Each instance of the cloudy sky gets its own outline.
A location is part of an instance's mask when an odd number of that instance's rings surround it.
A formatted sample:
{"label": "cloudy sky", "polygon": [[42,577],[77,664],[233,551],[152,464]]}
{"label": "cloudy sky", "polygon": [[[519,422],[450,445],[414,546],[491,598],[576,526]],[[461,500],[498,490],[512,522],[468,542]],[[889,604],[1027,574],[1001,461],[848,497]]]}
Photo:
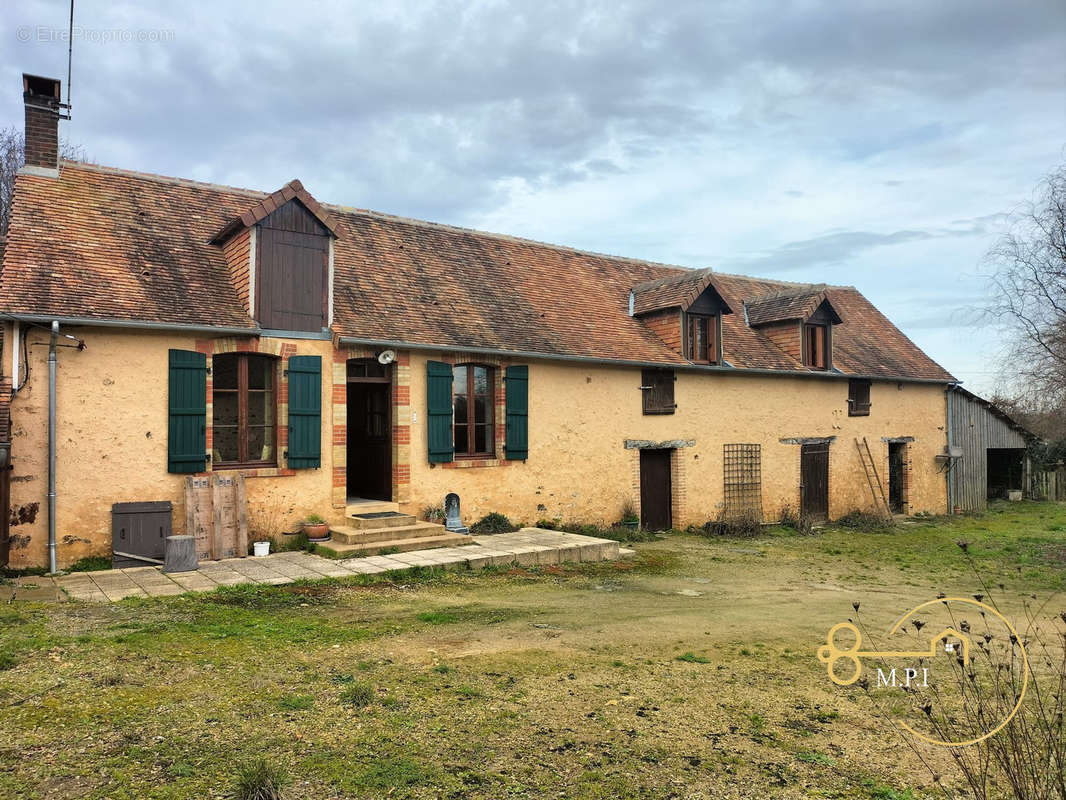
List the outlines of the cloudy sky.
{"label": "cloudy sky", "polygon": [[[995,387],[996,333],[975,324],[972,309],[983,303],[982,256],[1004,227],[1004,215],[1030,196],[1039,178],[1066,159],[1066,7],[1064,0],[806,0],[794,2],[625,2],[341,2],[185,1],[181,4],[78,0],[73,73],[73,120],[61,130],[97,163],[268,190],[298,176],[318,199],[629,256],[763,276],[856,285],[937,360],[979,392]],[[66,78],[67,1],[8,1],[0,22],[0,126],[22,126],[21,71]]]}

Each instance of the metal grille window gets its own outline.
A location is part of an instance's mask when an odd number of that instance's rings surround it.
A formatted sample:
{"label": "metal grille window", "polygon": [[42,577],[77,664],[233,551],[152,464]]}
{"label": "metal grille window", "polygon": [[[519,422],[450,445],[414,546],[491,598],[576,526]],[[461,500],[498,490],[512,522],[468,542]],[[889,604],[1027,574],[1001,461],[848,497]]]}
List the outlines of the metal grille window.
{"label": "metal grille window", "polygon": [[674,397],[675,374],[673,370],[651,369],[643,369],[641,377],[641,387],[643,398],[643,415],[673,414],[676,407]]}
{"label": "metal grille window", "polygon": [[762,520],[761,465],[761,444],[725,444],[723,459],[724,485],[724,499],[723,516],[728,519],[744,518]]}

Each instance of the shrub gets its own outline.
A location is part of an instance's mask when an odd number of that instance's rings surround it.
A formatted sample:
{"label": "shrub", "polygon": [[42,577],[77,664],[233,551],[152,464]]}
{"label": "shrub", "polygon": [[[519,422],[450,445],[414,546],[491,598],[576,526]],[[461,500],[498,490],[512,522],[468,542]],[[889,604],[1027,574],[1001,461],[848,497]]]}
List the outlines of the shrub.
{"label": "shrub", "polygon": [[446,519],[446,515],[442,505],[427,505],[422,509],[421,514],[422,518],[428,522],[442,523]]}
{"label": "shrub", "polygon": [[839,526],[865,532],[873,532],[889,530],[895,527],[895,521],[884,512],[854,510],[839,518],[835,523]]}
{"label": "shrub", "polygon": [[483,517],[477,522],[470,526],[471,533],[477,535],[511,532],[519,529],[504,515],[496,512],[491,512]]}
{"label": "shrub", "polygon": [[628,523],[639,522],[640,518],[631,499],[626,499],[623,503],[621,511],[621,523]]}
{"label": "shrub", "polygon": [[796,513],[790,506],[786,505],[782,510],[780,525],[783,527],[789,528],[801,534],[806,535],[812,534],[813,526],[810,518],[804,515]]}
{"label": "shrub", "polygon": [[540,519],[535,522],[535,527],[547,530],[556,530],[559,524],[559,520]]}
{"label": "shrub", "polygon": [[365,683],[353,682],[346,687],[340,696],[341,703],[357,708],[365,707],[369,705],[373,702],[375,695],[373,688],[368,684]]}
{"label": "shrub", "polygon": [[761,518],[756,514],[752,512],[736,514],[727,514],[723,511],[716,520],[706,523],[703,527],[703,531],[708,535],[739,538],[751,538],[761,533],[762,527]]}
{"label": "shrub", "polygon": [[7,651],[0,651],[0,671],[12,669],[17,663],[13,655]]}
{"label": "shrub", "polygon": [[305,520],[305,524],[318,525],[326,523],[326,520],[320,515],[316,513],[308,514]]}
{"label": "shrub", "polygon": [[237,780],[233,796],[235,800],[281,800],[285,786],[289,783],[289,777],[281,766],[261,758],[240,768],[237,775]]}

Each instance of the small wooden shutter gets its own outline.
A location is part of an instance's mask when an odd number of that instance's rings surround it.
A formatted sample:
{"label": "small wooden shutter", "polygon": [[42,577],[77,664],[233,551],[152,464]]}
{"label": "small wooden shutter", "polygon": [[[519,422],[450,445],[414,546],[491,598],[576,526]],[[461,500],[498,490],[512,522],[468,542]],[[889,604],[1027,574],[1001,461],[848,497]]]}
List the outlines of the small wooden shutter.
{"label": "small wooden shutter", "polygon": [[287,461],[289,468],[319,468],[321,464],[321,356],[291,356],[288,361],[288,440]]}
{"label": "small wooden shutter", "polygon": [[641,377],[642,382],[641,387],[643,398],[643,411],[644,415],[665,414],[674,414],[676,407],[674,397],[675,375],[673,370],[667,370],[650,368],[642,370]]}
{"label": "small wooden shutter", "polygon": [[442,463],[454,461],[454,447],[452,427],[453,401],[452,397],[453,370],[451,364],[429,361],[427,365],[427,419],[428,459],[430,463]]}
{"label": "small wooden shutter", "polygon": [[193,351],[169,350],[169,378],[168,473],[196,473],[206,470],[206,377],[207,371],[205,354]]}
{"label": "small wooden shutter", "polygon": [[505,455],[509,460],[527,460],[528,453],[528,366],[523,365],[507,366],[505,373],[505,401],[506,423]]}
{"label": "small wooden shutter", "polygon": [[870,381],[859,379],[851,379],[849,382],[849,396],[848,400],[849,410],[849,416],[867,416],[870,412]]}

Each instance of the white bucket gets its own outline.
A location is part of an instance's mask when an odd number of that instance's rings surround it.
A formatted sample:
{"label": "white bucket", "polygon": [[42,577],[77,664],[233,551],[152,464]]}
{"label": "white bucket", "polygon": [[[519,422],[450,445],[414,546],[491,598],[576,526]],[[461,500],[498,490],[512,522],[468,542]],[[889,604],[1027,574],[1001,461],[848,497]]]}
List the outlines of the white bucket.
{"label": "white bucket", "polygon": [[269,541],[257,541],[253,543],[253,553],[255,557],[264,557],[269,555],[270,543]]}

